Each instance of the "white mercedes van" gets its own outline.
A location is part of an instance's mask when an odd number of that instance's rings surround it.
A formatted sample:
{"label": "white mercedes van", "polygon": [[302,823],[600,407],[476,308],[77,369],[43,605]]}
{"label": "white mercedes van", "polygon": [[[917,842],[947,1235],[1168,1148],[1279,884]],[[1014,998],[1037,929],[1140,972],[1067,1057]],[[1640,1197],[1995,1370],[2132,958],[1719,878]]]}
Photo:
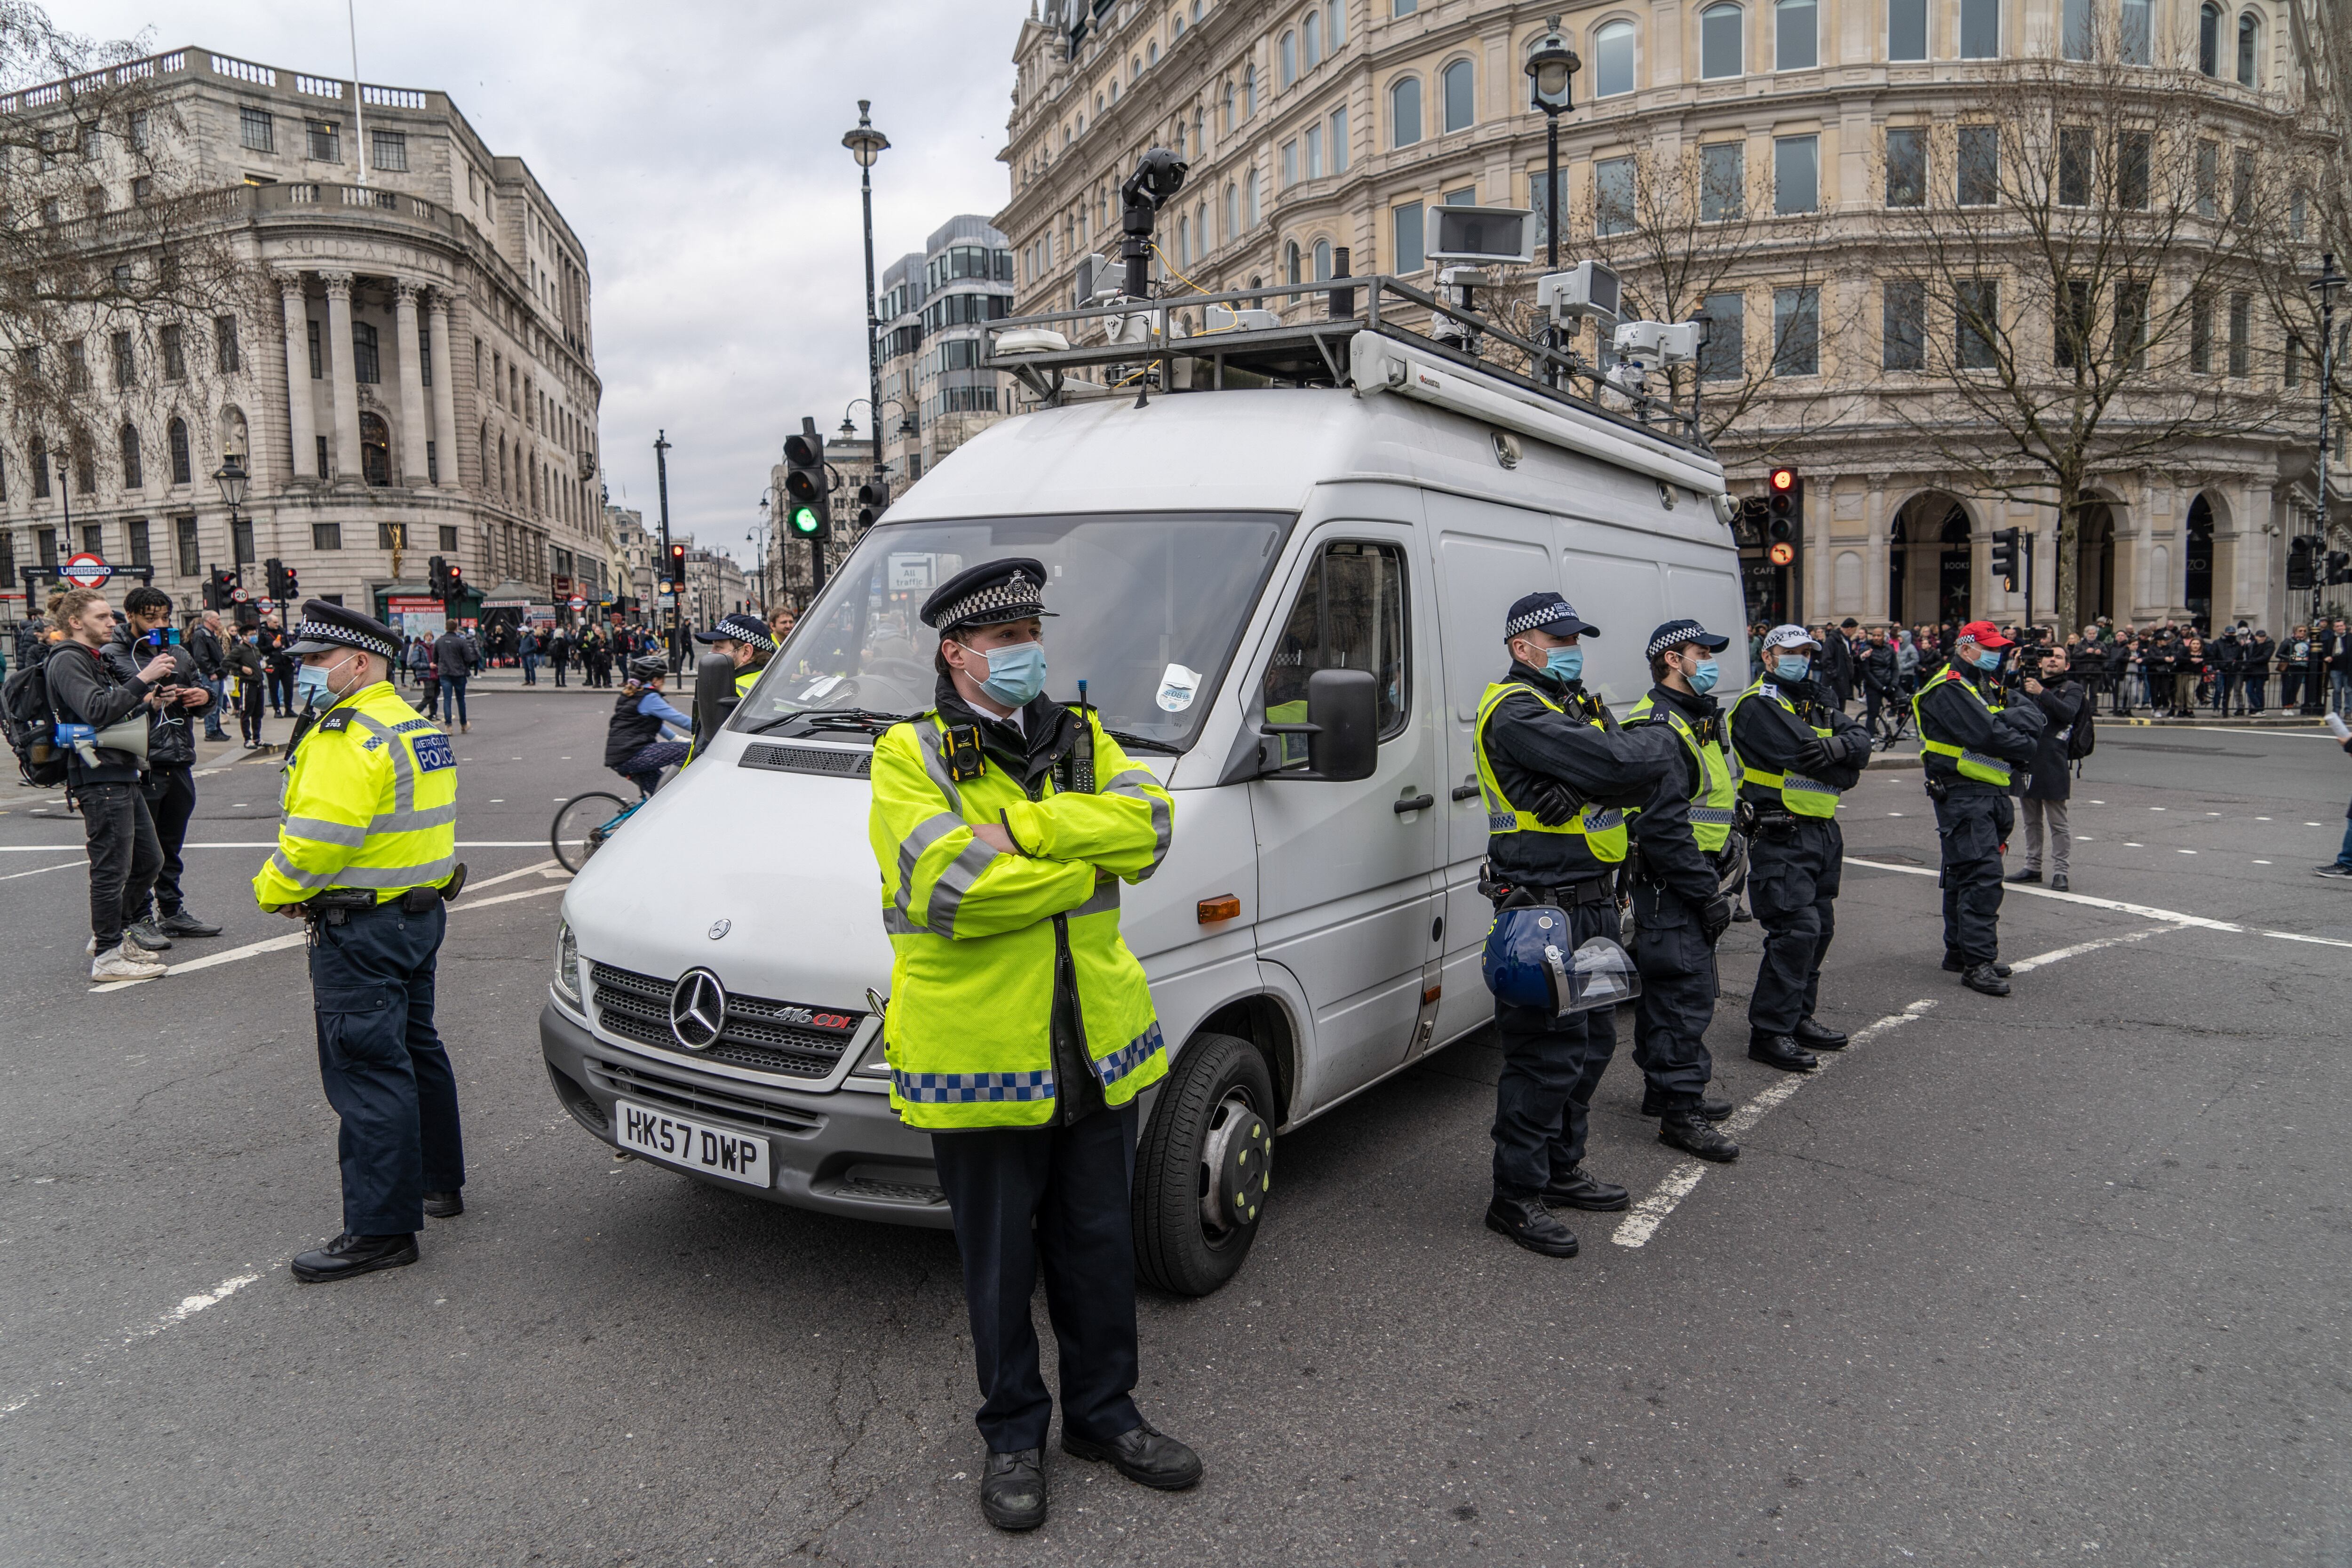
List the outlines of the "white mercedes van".
{"label": "white mercedes van", "polygon": [[[1512,600],[1553,587],[1603,630],[1588,647],[1587,684],[1621,710],[1647,689],[1643,640],[1660,621],[1688,616],[1734,637],[1726,664],[1744,667],[1743,600],[1722,471],[1702,446],[1379,321],[1255,332],[1314,344],[1327,384],[1278,385],[1249,374],[1252,332],[1225,335],[1154,394],[1055,397],[985,432],[941,462],[872,527],[697,763],[624,825],[568,888],[541,1043],[556,1095],[580,1124],[614,1147],[772,1201],[901,1224],[949,1225],[926,1134],[905,1128],[889,1109],[879,1017],[891,965],[867,827],[871,743],[877,729],[932,703],[934,641],[916,615],[933,585],[981,559],[1018,552],[1047,563],[1049,694],[1087,700],[1175,799],[1174,841],[1155,877],[1123,892],[1123,935],[1150,974],[1172,1068],[1147,1102],[1138,1172],[1138,1258],[1145,1278],[1174,1292],[1206,1293],[1241,1266],[1257,1219],[1237,1202],[1241,1158],[1491,1019],[1478,962],[1492,911],[1475,885],[1488,837],[1473,762],[1472,721],[1482,689],[1507,667],[1500,626]],[[1307,721],[1309,676],[1337,668],[1373,672],[1379,742],[1366,777],[1312,777],[1303,735],[1264,726]]]}

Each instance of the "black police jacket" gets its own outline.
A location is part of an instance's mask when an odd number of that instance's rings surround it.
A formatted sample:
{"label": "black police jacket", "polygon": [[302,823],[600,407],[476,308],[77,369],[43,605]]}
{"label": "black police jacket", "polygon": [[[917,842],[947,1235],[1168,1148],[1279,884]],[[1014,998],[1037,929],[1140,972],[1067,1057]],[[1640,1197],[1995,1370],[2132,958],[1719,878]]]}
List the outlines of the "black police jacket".
{"label": "black police jacket", "polygon": [[[1576,714],[1577,700],[1584,698],[1581,683],[1562,683],[1548,673],[1514,661],[1502,681],[1525,684],[1570,710],[1556,712],[1523,691],[1501,699],[1484,727],[1485,748],[1497,784],[1507,799],[1524,809],[1532,800],[1538,779],[1556,779],[1580,801],[1622,810],[1647,805],[1662,779],[1678,775],[1673,763],[1682,744],[1665,726],[1621,729],[1602,707],[1602,728]],[[1500,879],[1556,886],[1587,880],[1616,869],[1590,854],[1580,835],[1520,831],[1491,838],[1488,862]]]}
{"label": "black police jacket", "polygon": [[[1829,702],[1814,680],[1790,682],[1767,679],[1766,689],[1754,699],[1735,704],[1731,724],[1733,745],[1743,766],[1774,773],[1801,773],[1843,793],[1855,787],[1872,750],[1868,730]],[[1832,731],[1826,741],[1836,759],[1833,766],[1817,771],[1800,761],[1804,743],[1816,738],[1816,727]],[[1742,782],[1738,794],[1759,806],[1779,807],[1782,803],[1779,790]],[[1768,697],[1775,689],[1799,710],[1793,714]]]}
{"label": "black police jacket", "polygon": [[[1929,688],[1918,700],[1922,737],[2018,765],[2032,766],[2047,720],[2042,709],[2021,692],[2011,694],[2000,713],[1989,712],[1989,700],[1981,701],[1960,689],[1960,683],[1945,681]],[[1996,786],[1961,777],[1953,759],[1934,753],[1923,753],[1926,778],[1960,789],[1994,791]],[[1987,689],[1985,676],[1963,674],[1963,679],[1983,698]]]}

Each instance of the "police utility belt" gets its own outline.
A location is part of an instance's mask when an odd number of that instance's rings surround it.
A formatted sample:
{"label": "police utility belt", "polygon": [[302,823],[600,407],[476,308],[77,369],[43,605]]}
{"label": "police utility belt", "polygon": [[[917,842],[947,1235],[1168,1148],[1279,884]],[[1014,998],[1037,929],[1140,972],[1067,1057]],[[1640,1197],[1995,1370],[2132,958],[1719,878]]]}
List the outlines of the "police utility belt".
{"label": "police utility belt", "polygon": [[440,886],[420,886],[407,889],[395,899],[380,900],[372,890],[332,888],[315,894],[299,905],[306,921],[335,927],[345,925],[353,912],[364,913],[378,908],[380,904],[396,904],[405,915],[419,916],[428,911],[437,903],[454,902],[461,891],[468,875],[465,865],[459,862],[446,882]]}
{"label": "police utility belt", "polygon": [[1548,884],[1513,880],[1494,873],[1490,866],[1482,866],[1477,888],[1498,909],[1517,909],[1538,905],[1562,907],[1614,901],[1614,871],[1571,883]]}

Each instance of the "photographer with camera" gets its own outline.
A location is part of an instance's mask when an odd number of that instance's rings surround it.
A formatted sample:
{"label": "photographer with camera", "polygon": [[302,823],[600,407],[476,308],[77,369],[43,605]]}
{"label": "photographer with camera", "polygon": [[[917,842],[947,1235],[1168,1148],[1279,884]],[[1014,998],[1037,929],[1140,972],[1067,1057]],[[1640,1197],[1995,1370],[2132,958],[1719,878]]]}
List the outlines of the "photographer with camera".
{"label": "photographer with camera", "polygon": [[194,919],[184,907],[180,880],[184,868],[182,850],[197,796],[192,775],[195,752],[190,715],[200,710],[211,715],[212,697],[195,652],[173,639],[170,627],[173,606],[169,594],[143,584],[125,595],[125,619],[105,650],[106,662],[119,680],[134,679],[143,659],[171,658],[174,668],[151,698],[146,774],[141,787],[163,854],[152,900],[143,900],[130,920],[129,931],[141,946],[153,952],[170,949],[173,937],[195,938],[217,936],[221,928]]}
{"label": "photographer with camera", "polygon": [[114,629],[114,616],[101,592],[78,587],[58,595],[51,619],[64,639],[52,646],[42,669],[60,744],[68,748],[68,796],[84,816],[89,870],[92,980],[149,979],[165,973],[165,965],[125,929],[148,902],[163,859],[153,823],[141,788],[142,762],[136,752],[102,744],[95,733],[74,734],[72,726],[100,733],[139,716],[142,709],[176,671],[175,659],[163,653],[149,658],[125,679],[110,668],[102,656]]}
{"label": "photographer with camera", "polygon": [[2069,750],[2076,724],[2090,724],[2094,702],[2082,685],[2070,678],[2069,662],[2063,649],[2052,649],[2021,679],[2021,690],[2046,717],[2030,768],[2021,782],[2013,776],[2012,788],[2021,801],[2025,837],[2024,866],[2005,879],[2015,884],[2042,883],[2046,830],[2050,867],[2049,886],[2059,891],[2068,890],[2070,836],[2068,816],[2073,758],[2080,752]]}

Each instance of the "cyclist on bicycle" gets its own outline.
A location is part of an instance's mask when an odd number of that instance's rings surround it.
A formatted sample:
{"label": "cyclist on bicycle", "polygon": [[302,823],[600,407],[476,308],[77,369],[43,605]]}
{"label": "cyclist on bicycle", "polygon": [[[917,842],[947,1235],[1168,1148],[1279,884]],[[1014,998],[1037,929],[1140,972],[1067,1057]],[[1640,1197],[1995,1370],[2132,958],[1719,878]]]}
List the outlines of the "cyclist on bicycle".
{"label": "cyclist on bicycle", "polygon": [[609,721],[604,765],[635,784],[643,797],[649,798],[659,785],[661,770],[684,762],[690,749],[687,741],[664,739],[664,731],[670,729],[690,737],[693,721],[668,702],[662,691],[668,672],[667,660],[656,654],[632,658],[627,668],[627,679]]}

